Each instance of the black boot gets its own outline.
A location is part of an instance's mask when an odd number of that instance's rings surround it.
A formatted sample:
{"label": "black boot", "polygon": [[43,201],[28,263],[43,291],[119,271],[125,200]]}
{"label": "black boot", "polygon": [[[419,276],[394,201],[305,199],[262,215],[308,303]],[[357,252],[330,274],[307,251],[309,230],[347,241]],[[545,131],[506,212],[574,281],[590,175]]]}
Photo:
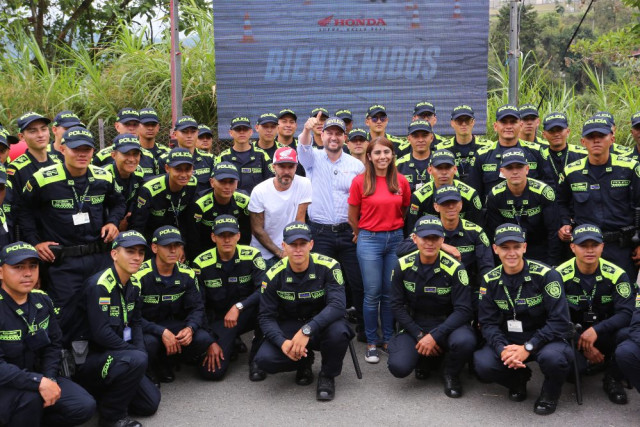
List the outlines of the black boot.
{"label": "black boot", "polygon": [[548,393],[543,388],[540,395],[536,401],[534,405],[534,412],[539,415],[548,415],[554,413],[556,409],[557,405],[557,398],[553,397]]}
{"label": "black boot", "polygon": [[626,404],[628,401],[626,392],[621,382],[617,380],[612,376],[607,374],[603,379],[603,388],[605,392],[608,396],[610,401],[617,404]]}
{"label": "black boot", "polygon": [[517,369],[516,374],[517,376],[515,384],[509,389],[508,395],[509,399],[513,401],[518,402],[524,401],[527,397],[527,392],[526,388],[527,384],[531,376],[531,372],[529,368],[525,368]]}
{"label": "black boot", "polygon": [[258,367],[258,366],[255,362],[251,362],[250,365],[249,377],[250,381],[255,382],[263,381],[266,377],[266,373]]}
{"label": "black boot", "polygon": [[313,352],[309,350],[307,357],[302,359],[297,370],[295,380],[296,384],[304,386],[309,385],[313,382],[314,376],[312,371],[312,367],[314,360],[314,356]]}
{"label": "black boot", "polygon": [[318,379],[317,386],[317,390],[316,397],[318,401],[330,401],[334,399],[335,395],[335,382],[333,377],[329,377],[320,372]]}
{"label": "black boot", "polygon": [[462,385],[458,375],[454,375],[445,373],[444,376],[444,387],[445,393],[448,397],[453,398],[458,398],[462,396]]}

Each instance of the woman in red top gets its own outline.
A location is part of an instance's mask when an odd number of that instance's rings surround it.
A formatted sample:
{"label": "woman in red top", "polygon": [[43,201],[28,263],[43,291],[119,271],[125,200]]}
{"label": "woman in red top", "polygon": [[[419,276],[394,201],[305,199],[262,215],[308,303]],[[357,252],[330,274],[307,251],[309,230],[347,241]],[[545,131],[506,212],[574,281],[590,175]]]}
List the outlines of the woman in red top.
{"label": "woman in red top", "polygon": [[402,241],[404,220],[410,201],[411,194],[409,184],[405,177],[396,170],[394,148],[391,142],[383,137],[377,137],[368,144],[366,152],[365,172],[354,179],[350,188],[348,219],[354,234],[354,240],[357,244],[357,255],[363,279],[364,292],[363,316],[368,344],[365,360],[370,363],[378,363],[379,357],[376,346],[380,340],[377,332],[379,313],[383,332],[382,343],[384,348],[393,334],[393,317],[390,305],[391,274],[397,262],[396,247]]}

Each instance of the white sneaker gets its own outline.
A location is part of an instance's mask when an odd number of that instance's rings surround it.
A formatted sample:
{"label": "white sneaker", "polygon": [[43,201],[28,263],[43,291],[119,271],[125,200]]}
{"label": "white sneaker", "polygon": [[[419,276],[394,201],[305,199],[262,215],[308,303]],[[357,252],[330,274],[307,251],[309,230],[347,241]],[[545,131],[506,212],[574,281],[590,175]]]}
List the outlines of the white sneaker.
{"label": "white sneaker", "polygon": [[375,346],[371,348],[367,348],[367,350],[365,354],[365,360],[366,362],[374,364],[379,362],[379,355],[378,350]]}

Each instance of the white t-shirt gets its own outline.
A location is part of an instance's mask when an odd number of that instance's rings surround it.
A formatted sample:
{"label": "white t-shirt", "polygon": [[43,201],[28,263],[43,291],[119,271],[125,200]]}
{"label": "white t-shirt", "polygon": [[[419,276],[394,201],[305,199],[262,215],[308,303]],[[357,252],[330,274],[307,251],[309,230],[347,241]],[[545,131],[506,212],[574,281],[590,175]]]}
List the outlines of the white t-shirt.
{"label": "white t-shirt", "polygon": [[[283,239],[282,234],[285,226],[295,220],[299,205],[303,203],[311,203],[312,199],[312,185],[308,178],[296,175],[290,188],[285,191],[278,191],[275,187],[274,182],[275,178],[268,179],[255,186],[251,194],[248,208],[250,212],[259,213],[264,212],[264,229],[277,247],[281,247]],[[261,244],[255,236],[252,235],[251,246],[259,249],[264,259],[271,259],[274,255]]]}

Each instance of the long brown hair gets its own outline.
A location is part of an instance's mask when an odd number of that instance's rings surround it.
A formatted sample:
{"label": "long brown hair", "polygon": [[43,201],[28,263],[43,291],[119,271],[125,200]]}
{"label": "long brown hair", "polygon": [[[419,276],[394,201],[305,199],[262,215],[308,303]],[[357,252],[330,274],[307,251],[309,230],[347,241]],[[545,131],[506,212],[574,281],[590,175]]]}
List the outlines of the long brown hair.
{"label": "long brown hair", "polygon": [[363,196],[369,196],[374,194],[376,190],[376,175],[375,168],[370,158],[371,153],[375,145],[381,145],[391,150],[393,156],[389,166],[387,167],[386,178],[386,182],[389,192],[393,194],[397,193],[399,189],[397,174],[397,169],[395,163],[395,156],[393,144],[389,140],[382,136],[373,139],[368,145],[366,152],[367,157],[366,158],[363,189]]}

